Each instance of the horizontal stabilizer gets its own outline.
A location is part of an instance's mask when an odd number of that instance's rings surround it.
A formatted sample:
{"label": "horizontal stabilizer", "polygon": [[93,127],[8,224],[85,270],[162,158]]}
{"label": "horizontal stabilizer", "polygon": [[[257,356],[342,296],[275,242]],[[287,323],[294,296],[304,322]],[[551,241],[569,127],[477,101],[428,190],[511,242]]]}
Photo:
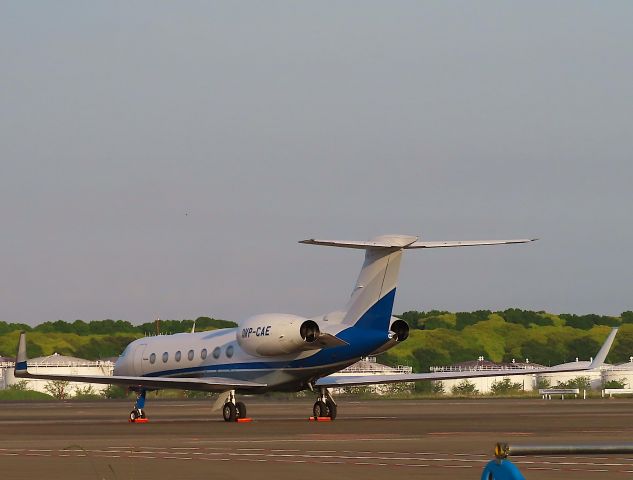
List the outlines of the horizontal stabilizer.
{"label": "horizontal stabilizer", "polygon": [[315,245],[339,247],[344,248],[364,249],[377,248],[403,248],[417,241],[418,237],[414,236],[400,235],[383,235],[368,241],[327,240],[309,239],[300,241],[299,243]]}
{"label": "horizontal stabilizer", "polygon": [[532,242],[538,239],[513,239],[511,240],[490,240],[468,241],[435,241],[429,242],[417,241],[403,248],[406,249],[431,248],[463,247],[470,246],[500,245],[507,244],[515,244]]}
{"label": "horizontal stabilizer", "polygon": [[528,243],[538,239],[486,240],[464,241],[416,241],[419,239],[415,236],[393,235],[386,235],[374,239],[370,241],[325,240],[313,239],[303,240],[299,242],[305,244],[358,249],[406,249],[439,248],[477,246]]}

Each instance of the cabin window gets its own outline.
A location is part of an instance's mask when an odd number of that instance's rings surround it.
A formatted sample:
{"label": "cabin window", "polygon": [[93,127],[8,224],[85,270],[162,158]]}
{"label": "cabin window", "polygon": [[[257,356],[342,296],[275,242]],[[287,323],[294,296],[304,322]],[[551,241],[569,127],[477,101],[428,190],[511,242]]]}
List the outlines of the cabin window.
{"label": "cabin window", "polygon": [[181,358],[181,351],[177,351],[175,355],[175,360],[178,362],[180,362]]}
{"label": "cabin window", "polygon": [[206,349],[202,349],[201,354],[201,358],[202,360],[206,359],[207,355],[207,349],[205,348]]}
{"label": "cabin window", "polygon": [[221,350],[220,347],[216,347],[213,351],[213,356],[216,360],[217,359],[220,357]]}
{"label": "cabin window", "polygon": [[188,356],[188,360],[191,361],[194,359],[194,351],[192,348],[190,351],[189,349]]}
{"label": "cabin window", "polygon": [[155,363],[156,359],[156,354],[154,353],[152,353],[149,358],[150,363],[153,364]]}
{"label": "cabin window", "polygon": [[233,357],[234,349],[233,345],[229,345],[226,350],[226,356],[229,358]]}
{"label": "cabin window", "polygon": [[168,352],[164,352],[162,356],[162,360],[164,364],[165,363],[168,361],[169,356]]}

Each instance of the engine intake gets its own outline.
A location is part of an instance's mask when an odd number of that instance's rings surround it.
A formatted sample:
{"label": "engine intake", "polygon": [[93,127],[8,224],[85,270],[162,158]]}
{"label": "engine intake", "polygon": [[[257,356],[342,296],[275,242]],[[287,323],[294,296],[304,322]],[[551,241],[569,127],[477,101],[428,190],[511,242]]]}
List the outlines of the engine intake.
{"label": "engine intake", "polygon": [[316,341],[320,335],[320,331],[319,327],[317,323],[311,320],[307,320],[301,324],[300,331],[300,335],[302,339],[308,343],[312,343]]}

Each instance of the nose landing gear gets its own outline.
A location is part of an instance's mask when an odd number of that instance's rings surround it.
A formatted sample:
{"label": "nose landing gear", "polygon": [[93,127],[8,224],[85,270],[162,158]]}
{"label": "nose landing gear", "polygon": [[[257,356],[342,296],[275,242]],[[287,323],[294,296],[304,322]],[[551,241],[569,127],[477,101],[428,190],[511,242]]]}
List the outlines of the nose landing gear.
{"label": "nose landing gear", "polygon": [[146,390],[142,389],[138,393],[138,395],[133,409],[130,413],[129,418],[130,423],[146,423],[148,420],[145,413],[144,408],[146,397]]}

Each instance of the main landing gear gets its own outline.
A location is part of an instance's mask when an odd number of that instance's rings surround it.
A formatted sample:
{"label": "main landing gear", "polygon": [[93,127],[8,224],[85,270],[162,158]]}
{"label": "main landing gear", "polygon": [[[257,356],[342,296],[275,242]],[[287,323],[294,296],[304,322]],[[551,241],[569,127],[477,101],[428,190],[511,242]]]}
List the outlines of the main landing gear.
{"label": "main landing gear", "polygon": [[235,392],[230,390],[228,397],[223,406],[222,413],[223,411],[223,417],[226,422],[235,422],[239,419],[246,419],[246,405],[240,401],[236,401]]}
{"label": "main landing gear", "polygon": [[317,396],[317,400],[313,407],[313,415],[314,419],[328,417],[332,420],[336,419],[337,413],[337,406],[327,388],[320,387]]}
{"label": "main landing gear", "polygon": [[135,403],[134,408],[130,413],[129,417],[129,421],[135,423],[140,423],[148,421],[145,414],[144,408],[146,397],[146,390],[142,389],[138,392],[137,399]]}

